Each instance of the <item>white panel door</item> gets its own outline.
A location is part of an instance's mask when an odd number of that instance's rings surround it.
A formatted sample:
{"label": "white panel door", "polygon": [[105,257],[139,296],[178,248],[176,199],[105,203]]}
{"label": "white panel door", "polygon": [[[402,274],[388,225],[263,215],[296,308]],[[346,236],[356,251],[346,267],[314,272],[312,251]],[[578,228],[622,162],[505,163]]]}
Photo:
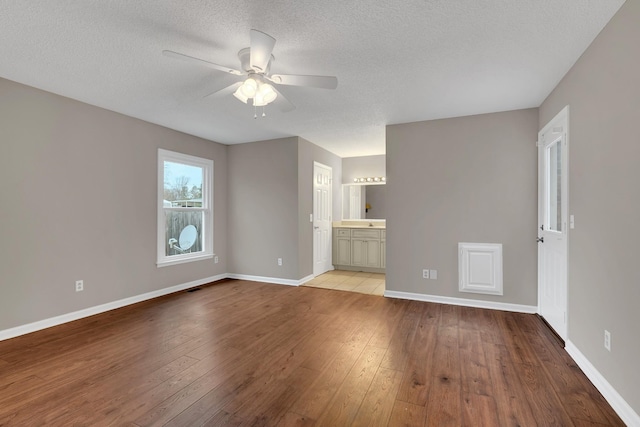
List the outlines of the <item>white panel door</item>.
{"label": "white panel door", "polygon": [[315,277],[332,269],[332,247],[331,242],[332,220],[331,216],[332,206],[332,168],[314,161],[313,193],[314,192],[313,202],[314,206],[313,221],[313,257],[314,261],[313,274]]}
{"label": "white panel door", "polygon": [[568,107],[564,108],[539,134],[538,149],[538,168],[539,178],[538,201],[539,210],[538,231],[538,291],[539,313],[563,339],[567,339],[567,272],[568,232],[567,228],[568,204]]}

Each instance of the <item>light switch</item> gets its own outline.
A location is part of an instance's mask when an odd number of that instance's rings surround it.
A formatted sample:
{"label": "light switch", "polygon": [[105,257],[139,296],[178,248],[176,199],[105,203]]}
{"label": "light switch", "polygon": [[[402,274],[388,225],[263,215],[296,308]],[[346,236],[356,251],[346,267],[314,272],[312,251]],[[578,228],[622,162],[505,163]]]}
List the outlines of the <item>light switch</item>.
{"label": "light switch", "polygon": [[313,222],[313,214],[310,214],[310,222]]}
{"label": "light switch", "polygon": [[574,215],[570,215],[570,229],[574,229],[575,227]]}

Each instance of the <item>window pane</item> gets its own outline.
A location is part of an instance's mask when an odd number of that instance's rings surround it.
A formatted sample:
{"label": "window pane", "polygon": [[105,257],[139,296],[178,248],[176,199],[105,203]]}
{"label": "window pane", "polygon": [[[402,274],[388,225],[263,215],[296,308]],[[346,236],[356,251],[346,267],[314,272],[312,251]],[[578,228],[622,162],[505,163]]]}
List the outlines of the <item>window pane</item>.
{"label": "window pane", "polygon": [[202,228],[204,212],[200,211],[173,211],[165,210],[165,234],[166,238],[165,247],[165,256],[172,256],[187,253],[194,253],[203,251],[202,244]]}
{"label": "window pane", "polygon": [[201,167],[178,163],[168,161],[164,161],[164,207],[202,207],[202,194],[203,168]]}
{"label": "window pane", "polygon": [[547,214],[549,225],[549,230],[562,232],[562,193],[561,189],[562,177],[562,140],[558,140],[547,148],[548,164],[548,189],[547,202],[548,210]]}

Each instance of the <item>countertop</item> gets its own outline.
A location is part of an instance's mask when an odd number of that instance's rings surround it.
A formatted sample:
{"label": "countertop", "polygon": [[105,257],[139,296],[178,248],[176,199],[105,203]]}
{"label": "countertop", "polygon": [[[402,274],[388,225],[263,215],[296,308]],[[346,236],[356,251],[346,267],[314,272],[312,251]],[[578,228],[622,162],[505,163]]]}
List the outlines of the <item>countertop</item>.
{"label": "countertop", "polygon": [[[333,228],[346,228],[369,229],[386,229],[386,222],[378,220],[379,221],[368,222],[370,221],[337,221],[332,224]],[[368,225],[372,223],[374,225]]]}

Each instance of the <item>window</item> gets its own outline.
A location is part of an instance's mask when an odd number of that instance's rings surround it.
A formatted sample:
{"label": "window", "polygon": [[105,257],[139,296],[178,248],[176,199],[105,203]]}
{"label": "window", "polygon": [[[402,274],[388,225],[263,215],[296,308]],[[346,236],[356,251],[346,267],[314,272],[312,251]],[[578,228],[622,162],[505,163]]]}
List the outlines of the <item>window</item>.
{"label": "window", "polygon": [[158,226],[157,263],[159,267],[209,258],[213,257],[213,212],[212,207],[213,175],[213,161],[170,151],[158,149]]}
{"label": "window", "polygon": [[546,223],[549,231],[553,231],[562,232],[562,193],[561,189],[562,179],[562,139],[558,139],[546,148],[546,154],[547,174],[546,178],[547,192],[547,199],[545,217]]}

